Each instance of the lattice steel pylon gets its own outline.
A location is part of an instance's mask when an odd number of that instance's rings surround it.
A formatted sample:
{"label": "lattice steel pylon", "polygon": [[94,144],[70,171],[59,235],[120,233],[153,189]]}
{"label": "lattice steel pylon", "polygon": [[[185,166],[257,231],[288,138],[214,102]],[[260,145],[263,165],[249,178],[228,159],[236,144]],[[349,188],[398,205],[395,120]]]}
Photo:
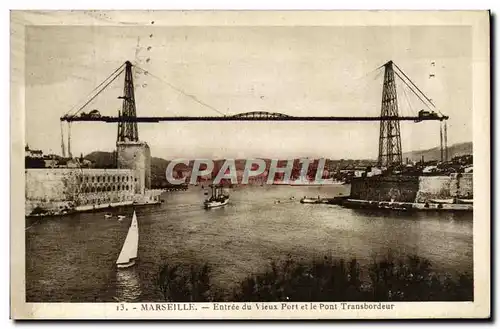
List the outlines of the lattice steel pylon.
{"label": "lattice steel pylon", "polygon": [[[128,61],[124,64],[126,65],[125,70],[124,95],[120,97],[123,101],[121,116],[128,117],[136,117],[136,108],[134,90],[134,85],[132,71],[132,64]],[[117,142],[126,142],[131,141],[136,142],[139,140],[138,135],[138,131],[137,122],[131,121],[120,121],[118,125],[118,133]]]}
{"label": "lattice steel pylon", "polygon": [[[400,124],[398,120],[393,120],[389,119],[380,121],[379,153],[378,158],[378,165],[382,167],[389,167],[403,163],[402,162],[402,152],[400,130]],[[390,61],[384,64],[385,69],[382,96],[381,113],[381,117],[399,117],[395,79],[395,76],[393,68],[393,62]]]}

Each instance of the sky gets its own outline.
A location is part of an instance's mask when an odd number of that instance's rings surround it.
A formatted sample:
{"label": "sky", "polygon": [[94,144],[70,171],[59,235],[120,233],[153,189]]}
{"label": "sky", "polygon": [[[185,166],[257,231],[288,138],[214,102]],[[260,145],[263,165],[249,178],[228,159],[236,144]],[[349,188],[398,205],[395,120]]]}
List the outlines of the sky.
{"label": "sky", "polygon": [[[84,102],[89,92],[125,61],[129,60],[150,73],[146,75],[137,70],[135,77],[137,115],[142,116],[181,115],[230,115],[243,112],[266,111],[302,116],[379,116],[382,93],[383,69],[376,69],[392,59],[436,105],[438,110],[451,117],[448,121],[448,144],[472,141],[471,30],[465,26],[342,27],[336,26],[159,26],[152,24],[147,26],[31,26],[26,29],[25,70],[26,141],[31,148],[41,149],[46,153],[61,153],[61,124],[59,118]],[[180,158],[236,158],[263,157],[271,158],[322,157],[337,159],[376,159],[378,151],[379,122],[307,122],[172,122],[155,124],[139,124],[139,138],[150,145],[153,156],[169,159]],[[94,151],[110,151],[115,148],[117,129],[116,124],[80,122],[71,124],[71,146],[74,156]],[[439,122],[402,122],[401,127],[403,152],[439,146]],[[82,111],[97,109],[104,115],[116,115],[121,106],[123,74]],[[427,108],[398,80],[397,85],[400,115],[410,115]],[[184,94],[192,95],[210,107],[204,106]],[[67,135],[66,123],[62,128]]]}

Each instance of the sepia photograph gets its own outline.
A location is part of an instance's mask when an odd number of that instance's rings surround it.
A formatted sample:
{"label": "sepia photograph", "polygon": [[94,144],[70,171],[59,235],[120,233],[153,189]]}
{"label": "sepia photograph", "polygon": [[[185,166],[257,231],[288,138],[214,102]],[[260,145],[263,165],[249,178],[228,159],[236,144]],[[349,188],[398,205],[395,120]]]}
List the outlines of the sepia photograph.
{"label": "sepia photograph", "polygon": [[452,317],[490,317],[490,251],[489,12],[242,12],[90,11],[11,11],[12,214],[11,297],[13,318],[302,318],[403,318]]}

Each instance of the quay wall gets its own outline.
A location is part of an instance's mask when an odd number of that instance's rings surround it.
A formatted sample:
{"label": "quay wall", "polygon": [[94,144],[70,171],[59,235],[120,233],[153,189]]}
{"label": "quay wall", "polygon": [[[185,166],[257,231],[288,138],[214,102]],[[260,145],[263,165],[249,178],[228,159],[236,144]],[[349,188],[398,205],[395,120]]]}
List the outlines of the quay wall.
{"label": "quay wall", "polygon": [[419,179],[419,188],[415,202],[425,202],[431,199],[461,198],[470,199],[473,197],[473,174],[469,173],[463,173],[459,174],[453,174],[449,176],[421,176]]}
{"label": "quay wall", "polygon": [[383,201],[408,202],[414,202],[421,203],[433,199],[459,198],[470,199],[473,197],[473,174],[465,173],[448,175],[446,176],[379,176],[353,179],[351,183],[351,189],[350,198],[360,200]]}

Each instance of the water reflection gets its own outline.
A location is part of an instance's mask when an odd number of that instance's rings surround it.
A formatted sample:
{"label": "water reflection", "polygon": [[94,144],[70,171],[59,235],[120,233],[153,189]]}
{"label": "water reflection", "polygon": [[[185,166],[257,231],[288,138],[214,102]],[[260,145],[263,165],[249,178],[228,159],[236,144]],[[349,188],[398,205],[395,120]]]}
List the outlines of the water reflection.
{"label": "water reflection", "polygon": [[133,302],[137,301],[141,294],[141,286],[138,273],[135,266],[130,268],[124,269],[117,269],[116,274],[116,293],[115,300],[122,302]]}

